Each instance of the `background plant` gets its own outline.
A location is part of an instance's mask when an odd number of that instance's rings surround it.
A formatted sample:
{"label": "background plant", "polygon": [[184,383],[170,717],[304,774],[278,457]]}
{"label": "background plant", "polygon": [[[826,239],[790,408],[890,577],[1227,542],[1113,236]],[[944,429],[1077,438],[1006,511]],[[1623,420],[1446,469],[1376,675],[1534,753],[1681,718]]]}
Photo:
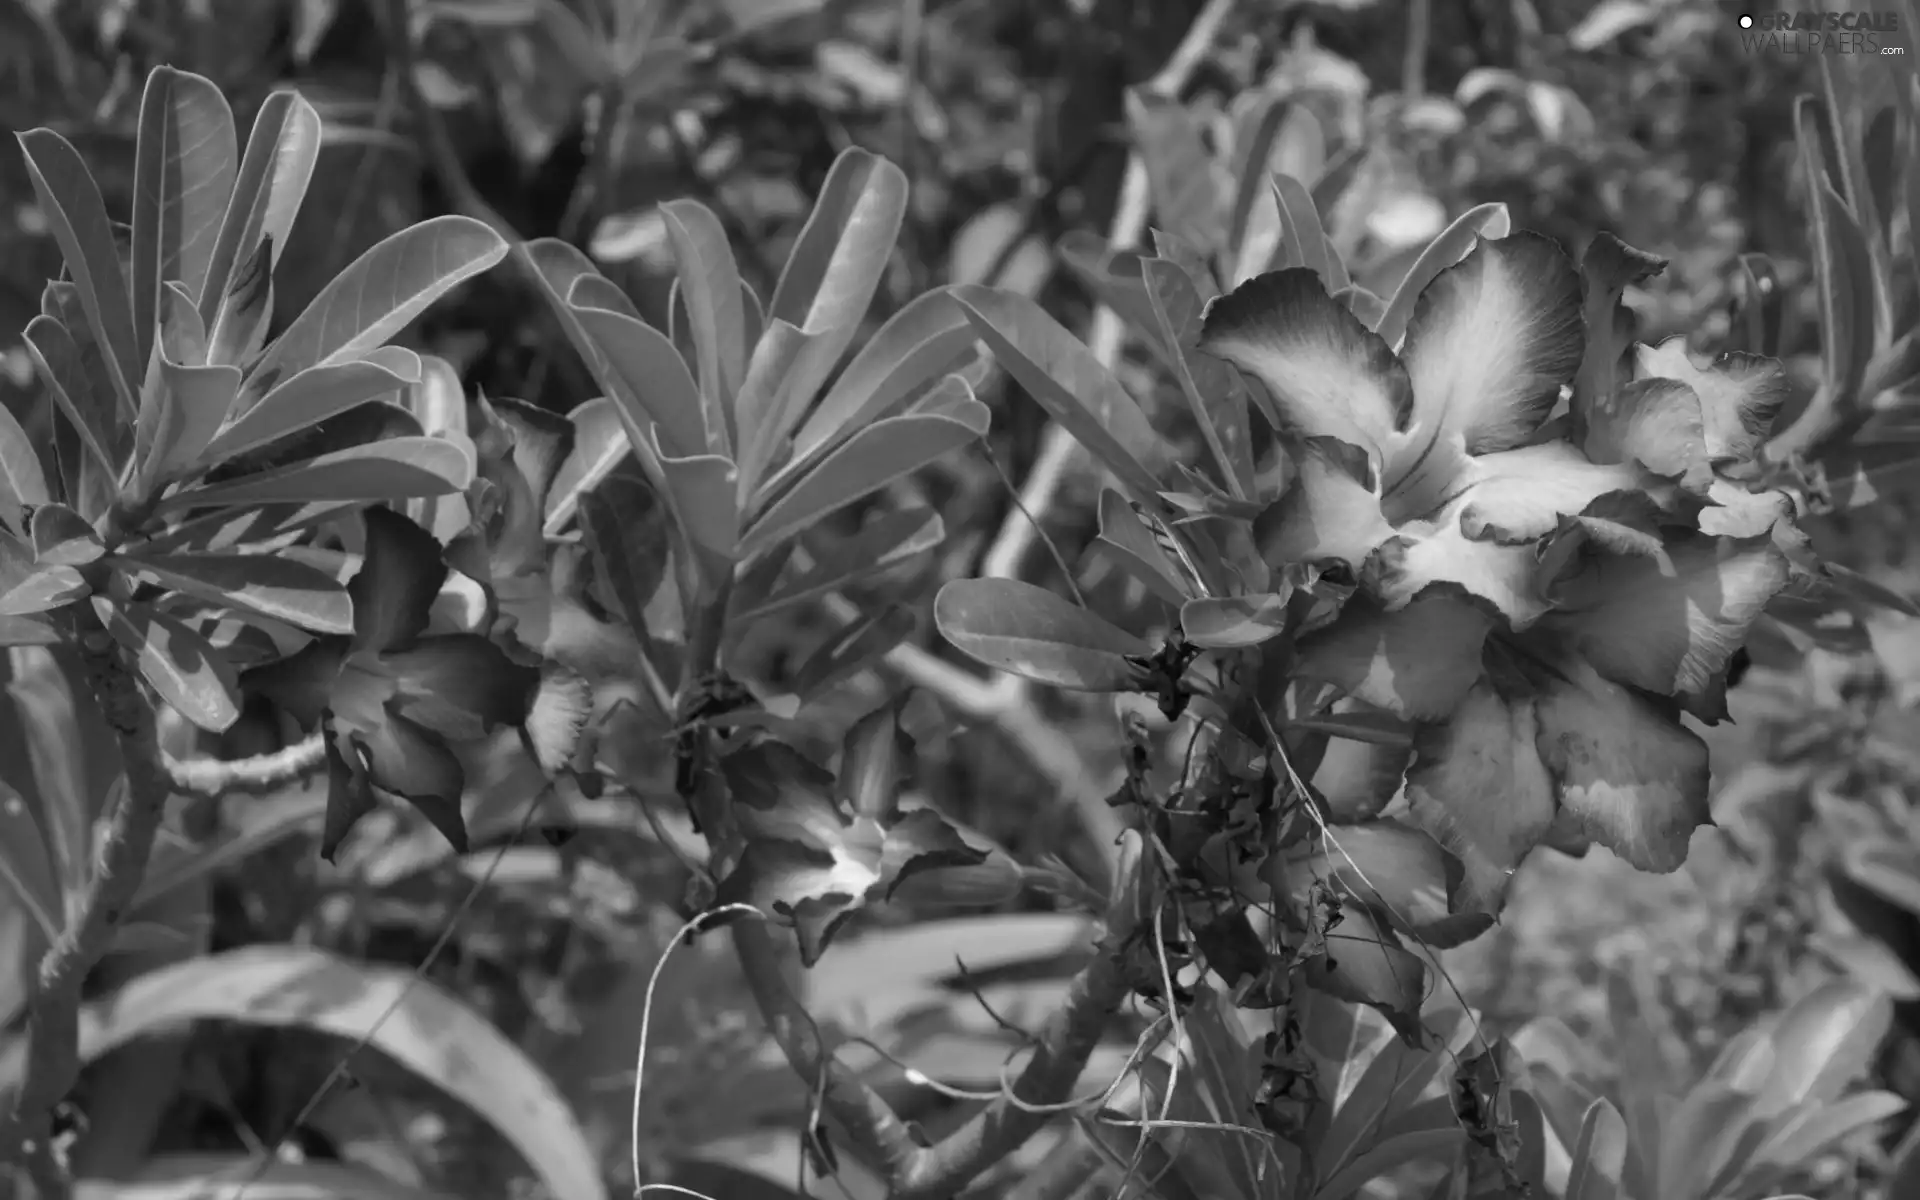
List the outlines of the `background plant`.
{"label": "background plant", "polygon": [[[1193,721],[1166,724],[1153,703],[1084,704],[946,659],[926,623],[905,620],[958,574],[1042,583],[1058,605],[1077,592],[1102,617],[1096,627],[1069,605],[1061,628],[1101,628],[1092,662],[1115,680],[1115,662],[1154,645],[1119,630],[1151,632],[1165,619],[1154,581],[1184,602],[1187,571],[1217,569],[1188,539],[1232,522],[1232,479],[1251,496],[1282,495],[1267,422],[1242,415],[1247,441],[1221,436],[1217,361],[1190,351],[1196,310],[1154,311],[1171,262],[1194,286],[1213,270],[1167,240],[1148,258],[1109,255],[1076,225],[1106,223],[1122,251],[1151,241],[1147,223],[1210,250],[1222,277],[1249,253],[1250,225],[1286,256],[1311,245],[1297,230],[1312,216],[1335,249],[1318,263],[1387,296],[1447,215],[1507,199],[1519,227],[1542,227],[1577,247],[1598,226],[1665,256],[1667,230],[1690,229],[1643,194],[1611,199],[1604,188],[1510,194],[1497,169],[1486,178],[1441,180],[1431,162],[1477,161],[1433,104],[1415,103],[1457,81],[1464,130],[1497,129],[1523,108],[1551,156],[1574,157],[1606,138],[1563,136],[1557,143],[1538,89],[1470,72],[1511,70],[1519,83],[1563,84],[1618,48],[1656,81],[1686,57],[1636,41],[1628,23],[1574,25],[1580,14],[1541,13],[1536,27],[1449,28],[1444,10],[1420,33],[1380,40],[1391,60],[1366,61],[1398,96],[1369,100],[1368,70],[1353,71],[1327,49],[1372,17],[1328,10],[1249,18],[1226,5],[1167,12],[1024,10],[1015,24],[980,7],[805,16],[743,30],[729,12],[443,6],[424,11],[303,8],[298,29],[328,165],[314,172],[315,204],[342,221],[320,236],[309,215],[286,238],[318,271],[290,258],[273,272],[281,321],[378,235],[341,230],[370,213],[457,209],[476,245],[506,245],[507,267],[448,294],[407,339],[439,352],[370,385],[385,397],[372,424],[334,423],[291,456],[224,464],[161,487],[221,487],[341,447],[418,436],[457,447],[472,473],[397,505],[442,551],[378,517],[339,511],[314,535],[257,519],[214,536],[218,553],[275,548],[325,574],[334,620],[312,631],[360,659],[345,672],[278,669],[241,676],[244,713],[216,737],[166,725],[173,781],[186,794],[165,827],[142,904],[87,987],[102,996],[131,979],[123,1003],[84,1010],[80,1047],[91,1066],[62,1120],[81,1175],[156,1180],[271,1171],[322,1188],[367,1187],[365,1174],[343,1177],[324,1159],[416,1186],[493,1187],[528,1163],[558,1191],[603,1187],[576,1165],[675,1179],[713,1193],[740,1185],[693,1160],[705,1154],[766,1165],[790,1187],[803,1150],[854,1188],[879,1186],[859,1160],[934,1192],[1046,1124],[1048,1134],[986,1180],[1138,1177],[1147,1157],[1170,1154],[1184,1171],[1268,1143],[1168,1124],[1174,1107],[1197,1105],[1190,1120],[1280,1132],[1317,1161],[1257,1187],[1297,1183],[1302,1169],[1323,1186],[1364,1184],[1383,1170],[1404,1184],[1472,1149],[1453,1175],[1478,1188],[1493,1165],[1528,1171],[1578,1151],[1580,1124],[1545,1135],[1528,1112],[1586,1111],[1548,1098],[1539,1062],[1556,1060],[1523,1036],[1514,1041],[1536,1065],[1530,1076],[1496,1044],[1501,1019],[1447,1005],[1415,1019],[1412,993],[1368,996],[1431,1029],[1440,1053],[1406,1049],[1417,1086],[1389,1086],[1379,1106],[1269,1094],[1298,1076],[1364,1075],[1361,1065],[1387,1034],[1343,1005],[1318,1006],[1303,987],[1286,1011],[1298,1017],[1312,1073],[1282,1053],[1270,1079],[1245,1074],[1278,1051],[1250,1036],[1245,1014],[1194,982],[1186,959],[1236,962],[1231,919],[1205,938],[1142,938],[1137,962],[1113,952],[1129,925],[1177,934],[1216,907],[1181,891],[1234,837],[1208,847],[1143,822],[1149,852],[1115,876],[1109,848],[1142,797],[1170,810],[1251,770],[1228,739],[1196,747],[1196,774],[1182,774]],[[1776,270],[1727,270],[1741,241],[1674,235],[1720,265],[1675,261],[1632,293],[1647,317],[1641,337],[1695,330],[1710,347],[1724,328],[1779,338],[1746,342],[1828,386],[1820,412],[1861,412],[1850,387],[1895,403],[1898,360],[1878,296],[1900,296],[1900,218],[1875,225],[1861,192],[1835,172],[1833,191],[1867,243],[1869,271],[1840,239],[1809,255],[1817,285],[1802,288],[1794,261],[1808,252],[1749,217],[1746,248],[1774,249]],[[62,882],[32,885],[22,926],[64,924],[66,894],[84,895],[87,817],[110,781],[60,733],[95,720],[61,675],[66,652],[14,652],[14,694],[30,744],[6,773],[52,850],[14,871]],[[1832,570],[1878,526],[1871,515],[1840,527],[1840,554],[1814,508],[1869,495],[1854,467],[1880,470],[1905,453],[1872,428],[1800,460],[1786,457],[1770,488],[1799,498],[1798,520],[1819,538],[1823,565],[1778,603],[1801,644],[1753,649],[1799,671],[1837,588],[1872,626],[1898,623],[1879,584]],[[1080,468],[1072,409],[1045,382],[1136,398],[1169,457],[1198,470],[1172,485],[1174,504],[1150,545],[1128,539],[1131,513]],[[393,806],[376,808],[349,837],[344,821],[365,793],[334,785],[315,769],[334,757],[383,785],[375,745],[407,727],[384,719],[396,704],[453,752],[464,802],[448,805],[446,758],[433,774],[397,777],[426,818],[468,844],[458,848]],[[661,957],[684,917],[720,899],[752,901],[803,931],[812,970],[786,968],[758,923],[735,926],[748,970],[743,981],[709,938]],[[516,703],[481,707],[521,720],[485,736],[483,714],[460,718],[421,697],[421,663],[471,645]],[[1708,1054],[1800,978],[1766,980],[1747,1009],[1706,1020],[1675,996],[1623,1019],[1635,1029],[1687,1026],[1659,1044],[1691,1047],[1678,1080],[1706,1070]],[[160,26],[114,25],[114,9],[21,13],[37,38],[87,29],[113,44],[136,81],[145,55],[191,64],[192,40]],[[999,365],[976,357],[975,336],[1011,322],[1068,344],[1024,296],[1076,321],[1083,294],[1109,305],[1094,314],[1083,350],[1031,366],[988,339]],[[511,94],[513,74],[547,70],[538,54],[598,54],[586,95],[559,93],[558,115],[526,122]],[[237,1016],[368,1040],[388,1058],[283,1034],[189,1041],[139,1036],[189,1017]],[[302,637],[251,611],[205,632],[240,667],[283,657]],[[1726,873],[1734,917],[1790,911],[1765,863]],[[862,1135],[875,1095],[936,1137],[957,1129],[937,1153]],[[412,646],[361,626],[359,598],[398,589],[388,611],[426,625]],[[629,1062],[654,967],[662,961],[635,1137]],[[503,1044],[434,993],[371,963],[427,963],[425,972],[507,1034]],[[1137,560],[1173,555],[1146,585],[1081,549],[1109,531]],[[1564,879],[1573,866],[1534,863],[1523,873],[1508,923],[1551,918],[1579,906],[1527,904],[1530,877]],[[17,409],[29,443],[67,427],[44,383]],[[119,550],[82,564],[33,560],[34,587],[70,586],[59,566],[113,582]],[[1377,1146],[1320,1129],[1400,1115],[1411,1143]],[[1140,861],[1183,868],[1145,888],[1148,906],[1107,910]],[[362,533],[384,524],[408,550],[387,573],[360,562]],[[1473,958],[1503,933],[1419,965],[1458,977],[1479,1005]],[[773,1014],[798,1074],[764,1059],[755,1000]],[[1860,1001],[1839,991],[1791,1031],[1856,1021]],[[1748,979],[1805,933],[1780,929],[1726,977]],[[1375,899],[1336,869],[1323,893],[1364,921]],[[1258,605],[1234,611],[1213,639],[1250,640],[1271,630]],[[1346,712],[1329,726],[1289,728],[1288,742],[1332,732],[1401,734]],[[57,458],[40,457],[49,498],[84,513]],[[1026,1052],[1036,1029],[1042,1050],[1011,1100],[1002,1056]],[[522,1136],[504,1164],[471,1122],[490,1119]],[[513,119],[508,162],[486,154],[489,109]],[[1075,992],[1070,979],[1100,936],[1076,912],[1110,916],[1107,941]],[[295,1138],[317,1162],[273,1165],[255,1147]],[[854,492],[918,453],[933,465],[885,484],[869,502]],[[1038,122],[1023,125],[1017,98],[1024,80],[1048,80]],[[1762,305],[1712,313],[1729,293],[1790,301],[1777,325]],[[686,55],[688,75],[661,68],[619,75],[648,54]],[[397,1062],[471,1107],[450,1108],[389,1067]],[[186,1124],[154,1129],[178,1089],[193,1098]],[[1100,1022],[1131,986],[1162,999]],[[1527,136],[1502,150],[1523,166],[1508,179],[1556,177],[1529,167]],[[1069,1104],[1080,1126],[1024,1111],[1037,1100]],[[1266,171],[1279,171],[1307,198],[1269,200]],[[587,181],[534,197],[502,180]],[[1631,943],[1659,938],[1623,913],[1611,931]],[[1712,222],[1712,187],[1673,191]],[[955,903],[996,915],[911,923]],[[1050,404],[1002,403],[1005,375]],[[885,675],[923,691],[903,706],[877,686]],[[1440,1099],[1428,1081],[1473,1095],[1485,1114]],[[837,512],[781,530],[812,505],[856,499]],[[1874,292],[1835,338],[1840,299]],[[479,1078],[448,1041],[487,1046]],[[429,168],[419,197],[410,196],[405,150]],[[541,1116],[498,1108],[502,1094],[536,1097]],[[1063,1056],[1091,1061],[1079,1090],[1064,1081]],[[1822,86],[1830,110],[1879,110]],[[851,139],[885,152],[914,186],[869,152],[838,153]],[[226,1157],[148,1161],[148,1146]],[[1570,1011],[1582,1037],[1603,1050],[1616,1043]],[[112,127],[111,81],[87,103]],[[943,139],[937,120],[962,121],[979,139]],[[360,73],[344,89],[316,77],[352,63]],[[786,1132],[750,1155],[733,1135]],[[831,1046],[838,1067],[823,1093],[817,1059]],[[1145,1140],[1126,1126],[1146,1110],[1160,1130]],[[1589,219],[1568,203],[1597,194],[1605,211]],[[257,102],[244,81],[228,89],[244,115]],[[1011,159],[935,145],[1021,148]],[[107,211],[131,214],[109,172]],[[877,267],[875,247],[899,234],[900,252]],[[1804,370],[1793,360],[1817,343],[1826,361]],[[1311,876],[1312,839],[1287,864]],[[774,413],[739,439],[741,412]],[[1596,114],[1651,108],[1589,99]],[[318,945],[329,957],[285,953],[279,943]],[[896,727],[915,739],[905,759],[891,748]],[[1607,218],[1645,217],[1656,239]],[[580,138],[537,132],[580,119]],[[652,120],[650,104],[702,117]],[[130,591],[131,604],[180,586],[155,578],[159,591]],[[229,583],[210,603],[241,612]],[[647,202],[691,191],[701,206]],[[649,95],[635,79],[680,81]],[[337,851],[322,867],[309,837]],[[747,283],[736,309],[728,269]],[[1859,1156],[1862,1139],[1842,1140],[1842,1155]],[[1749,85],[1778,94],[1778,74]]]}

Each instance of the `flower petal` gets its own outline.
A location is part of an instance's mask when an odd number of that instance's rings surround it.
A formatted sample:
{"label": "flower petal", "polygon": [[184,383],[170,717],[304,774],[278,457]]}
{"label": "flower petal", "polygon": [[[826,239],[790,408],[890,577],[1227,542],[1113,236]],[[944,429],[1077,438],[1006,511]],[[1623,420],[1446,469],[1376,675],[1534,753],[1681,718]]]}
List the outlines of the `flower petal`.
{"label": "flower petal", "polygon": [[1408,375],[1382,338],[1362,324],[1347,307],[1329,296],[1319,275],[1310,269],[1293,268],[1261,274],[1207,305],[1198,347],[1235,365],[1265,385],[1290,432],[1300,437],[1331,436],[1360,447],[1376,459],[1385,453],[1392,435],[1406,427],[1412,401]]}
{"label": "flower petal", "polygon": [[1498,911],[1513,872],[1554,823],[1553,783],[1536,747],[1539,724],[1531,703],[1525,700],[1509,703],[1488,680],[1473,687],[1449,720],[1422,727],[1415,735],[1415,763],[1406,780],[1410,818],[1463,863],[1463,877],[1455,896],[1455,908],[1464,911]]}
{"label": "flower petal", "polygon": [[1589,662],[1607,680],[1678,699],[1687,711],[1708,722],[1725,717],[1725,673],[1734,652],[1745,642],[1749,628],[1788,580],[1789,562],[1768,537],[1740,541],[1693,535],[1670,541],[1659,556],[1590,554],[1555,589],[1556,610],[1539,624],[1538,637],[1552,637]]}
{"label": "flower petal", "polygon": [[334,689],[350,650],[351,640],[344,635],[316,637],[295,655],[243,671],[238,680],[243,691],[264,696],[279,708],[293,716],[303,730],[310,730],[321,724],[323,715],[330,706]]}
{"label": "flower petal", "polygon": [[1564,517],[1578,517],[1603,495],[1636,490],[1646,481],[1636,465],[1594,463],[1564,441],[1555,441],[1482,456],[1471,460],[1471,485],[1457,501],[1459,530],[1467,539],[1514,544],[1533,541],[1555,532]]}
{"label": "flower petal", "polygon": [[[1330,739],[1310,781],[1324,803],[1330,823],[1349,824],[1370,820],[1380,814],[1399,792],[1412,755],[1411,746],[1336,737]],[[1349,698],[1334,705],[1335,714],[1366,713],[1378,711]],[[1478,671],[1477,655],[1471,667]]]}
{"label": "flower petal", "polygon": [[481,635],[460,633],[421,638],[408,648],[380,655],[379,661],[393,677],[403,704],[419,710],[409,715],[438,728],[449,718],[468,717],[476,720],[481,728],[468,732],[471,721],[458,721],[459,728],[441,728],[441,733],[458,738],[477,737],[500,726],[515,726],[525,723],[540,688],[540,669],[515,663],[499,647]]}
{"label": "flower petal", "polygon": [[376,807],[376,801],[359,752],[346,735],[327,729],[322,732],[328,777],[328,792],[323,825],[321,852],[324,859],[333,863],[338,849],[357,822]]}
{"label": "flower petal", "polygon": [[414,522],[388,508],[370,507],[364,513],[366,547],[362,565],[347,586],[354,606],[355,648],[382,651],[404,648],[426,631],[435,599],[449,575],[438,540]]}
{"label": "flower petal", "polygon": [[978,866],[988,860],[988,851],[970,844],[937,811],[921,808],[905,814],[887,829],[881,857],[882,891],[890,899],[900,884],[925,872]]}
{"label": "flower petal", "polygon": [[1779,360],[1742,352],[1728,352],[1705,368],[1696,366],[1686,350],[1685,337],[1675,335],[1654,346],[1641,345],[1637,351],[1638,378],[1669,378],[1688,384],[1698,396],[1701,407],[1708,460],[1713,463],[1750,461],[1757,455],[1793,385]]}
{"label": "flower petal", "polygon": [[460,761],[439,736],[390,709],[386,720],[375,728],[350,735],[366,758],[368,777],[376,787],[404,798],[438,828],[458,852],[466,852],[467,840],[460,804],[465,787],[465,771]]}
{"label": "flower petal", "polygon": [[891,817],[897,809],[897,794],[914,753],[912,740],[901,726],[899,705],[891,702],[866,715],[849,730],[843,741],[839,778],[839,793],[847,798],[857,814],[878,818]]}
{"label": "flower petal", "polygon": [[1539,724],[1536,747],[1554,781],[1560,806],[1579,820],[1588,836],[1641,870],[1667,873],[1685,863],[1693,830],[1711,821],[1708,803],[1709,765],[1707,744],[1682,726],[1672,708],[1611,682],[1583,662],[1560,663],[1559,677],[1533,701]]}
{"label": "flower petal", "polygon": [[1570,410],[1578,441],[1591,452],[1586,439],[1592,406],[1607,401],[1633,373],[1631,354],[1636,328],[1634,313],[1621,302],[1626,287],[1641,284],[1665,271],[1666,260],[1634,248],[1607,232],[1597,234],[1582,257],[1581,268],[1585,289],[1586,347],[1576,382]]}
{"label": "flower petal", "polygon": [[1451,713],[1481,674],[1481,650],[1492,621],[1469,602],[1439,593],[1417,600],[1396,612],[1388,612],[1364,597],[1356,596],[1331,626],[1300,641],[1295,672],[1299,678],[1331,684],[1356,700],[1416,720],[1436,719]]}
{"label": "flower petal", "polygon": [[1594,398],[1585,408],[1585,434],[1582,447],[1588,458],[1597,463],[1638,462],[1659,475],[1679,481],[1690,490],[1702,491],[1711,476],[1701,401],[1688,384],[1668,377],[1636,380],[1606,396]]}
{"label": "flower petal", "polygon": [[717,903],[747,903],[796,929],[803,965],[811,967],[825,950],[836,930],[864,901],[869,892],[881,882],[877,861],[789,841],[752,841],[717,890]]}
{"label": "flower petal", "polygon": [[734,802],[732,811],[743,835],[751,840],[776,840],[830,850],[846,839],[852,820],[835,798],[835,776],[785,743],[767,740],[745,746],[724,757],[720,768]]}
{"label": "flower petal", "polygon": [[1543,542],[1505,543],[1469,538],[1463,531],[1460,513],[1464,505],[1458,504],[1444,511],[1437,521],[1415,523],[1379,548],[1362,573],[1362,584],[1391,611],[1404,608],[1437,587],[1477,598],[1498,612],[1514,630],[1528,628],[1549,610],[1550,561],[1543,558]]}
{"label": "flower petal", "polygon": [[1710,503],[1699,511],[1697,522],[1701,532],[1717,537],[1750,538],[1770,533],[1780,522],[1790,520],[1794,514],[1794,505],[1790,494],[1776,489],[1753,490],[1739,481],[1715,477],[1708,486],[1706,495]]}
{"label": "flower petal", "polygon": [[1585,347],[1581,281],[1570,260],[1555,242],[1537,234],[1522,232],[1497,240],[1481,240],[1462,261],[1438,275],[1419,298],[1400,354],[1414,387],[1413,423],[1419,443],[1462,438],[1468,455],[1504,450],[1522,445],[1549,416],[1562,388],[1578,371]]}
{"label": "flower petal", "polygon": [[1354,469],[1365,463],[1340,460],[1360,457],[1354,447],[1326,438],[1311,439],[1294,456],[1296,475],[1282,495],[1255,520],[1254,534],[1262,560],[1271,566],[1297,563],[1311,565],[1337,559],[1357,572],[1376,548],[1395,533],[1381,512],[1380,497]]}

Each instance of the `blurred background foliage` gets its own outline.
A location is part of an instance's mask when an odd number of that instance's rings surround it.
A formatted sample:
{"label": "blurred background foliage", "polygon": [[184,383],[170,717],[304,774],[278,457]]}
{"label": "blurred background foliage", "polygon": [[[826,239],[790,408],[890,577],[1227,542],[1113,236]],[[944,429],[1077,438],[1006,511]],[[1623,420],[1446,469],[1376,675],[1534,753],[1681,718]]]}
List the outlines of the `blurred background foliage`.
{"label": "blurred background foliage", "polygon": [[[912,207],[872,324],[933,283],[988,281],[1034,294],[1068,325],[1083,325],[1093,306],[1055,247],[1111,225],[1132,145],[1125,92],[1155,75],[1202,5],[1193,0],[0,0],[0,126],[56,128],[96,166],[110,211],[126,211],[141,80],[158,63],[205,74],[224,89],[243,129],[272,88],[297,85],[325,118],[326,141],[307,206],[278,267],[276,311],[293,315],[334,274],[380,238],[433,214],[465,211],[522,238],[557,236],[584,248],[663,328],[672,264],[654,203],[691,195],[723,215],[747,278],[765,296],[837,152],[852,144],[887,155],[909,173]],[[1431,236],[1472,205],[1496,200],[1576,254],[1601,229],[1670,261],[1634,302],[1646,342],[1681,333],[1708,352],[1728,338],[1742,253],[1766,254],[1778,270],[1788,361],[1810,378],[1818,349],[1791,114],[1793,96],[1820,88],[1811,62],[1743,52],[1723,10],[1694,0],[1272,0],[1240,5],[1180,98],[1205,128],[1251,88],[1277,88],[1319,116],[1328,162],[1354,174],[1331,226],[1358,279],[1385,295]],[[1672,877],[1638,877],[1607,856],[1534,856],[1499,930],[1446,957],[1463,997],[1504,1029],[1552,1016],[1578,1035],[1585,1074],[1607,1087],[1647,1066],[1693,1080],[1738,1031],[1836,975],[1862,978],[1896,996],[1895,1027],[1873,1069],[1879,1086],[1920,1101],[1920,621],[1886,613],[1835,622],[1830,639],[1762,647],[1733,701],[1739,724],[1713,732],[1722,837],[1699,839],[1689,868]],[[628,1076],[648,974],[675,927],[685,873],[656,838],[611,821],[586,836],[519,845],[472,904],[463,901],[489,853],[458,860],[430,835],[403,829],[335,868],[289,839],[175,890],[152,922],[188,932],[122,946],[123,978],[195,951],[293,940],[411,969],[459,921],[427,976],[475,1006],[546,1065],[587,1122],[612,1176],[626,1171]],[[101,1176],[159,1146],[176,1153],[249,1151],[278,1140],[469,1195],[500,1195],[505,1150],[411,1075],[356,1054],[348,1083],[309,1103],[342,1060],[341,1043],[291,1030],[220,1031],[131,1044],[89,1069],[82,1159]],[[787,1124],[808,1106],[803,1087],[766,1050],[729,958],[707,943],[680,952],[655,995],[642,1166],[720,1197],[756,1195],[746,1178],[689,1163],[688,1146],[739,1165],[793,1152],[735,1139]],[[570,410],[593,386],[541,301],[503,270],[434,307],[408,340],[456,365],[468,388]],[[916,788],[1029,862],[1087,853],[1066,808],[990,723],[923,723]],[[1040,414],[989,385],[995,418],[986,453],[955,457],[897,487],[942,513],[950,538],[924,572],[949,578],[973,570],[1039,449]],[[24,415],[33,372],[16,339],[60,265],[17,154],[0,154],[0,399]],[[1814,526],[1824,553],[1910,597],[1919,591],[1908,491],[1895,481],[1892,504]],[[1905,1119],[1810,1166],[1810,1195],[1892,1197]],[[993,1087],[995,1040],[1055,995],[1012,970],[994,981],[1014,1006],[919,1039],[915,1058],[979,1056]],[[1079,927],[1034,905],[980,925],[978,955],[1054,957]],[[928,1005],[968,1010],[963,991],[875,1001],[879,984],[848,963],[816,1010],[868,996],[867,1025],[909,1030]],[[754,633],[755,674],[777,682],[834,626],[801,605]],[[1076,475],[1041,519],[1070,563],[1094,537],[1096,479]],[[1112,712],[1043,696],[1096,777],[1116,763]],[[21,787],[37,742],[29,721],[0,720],[0,776]],[[953,1107],[896,1071],[889,1078],[905,1112],[940,1132]],[[823,732],[877,702],[879,684],[857,681],[813,714]],[[8,697],[30,714],[42,686],[16,661]],[[98,807],[81,753],[67,783]]]}

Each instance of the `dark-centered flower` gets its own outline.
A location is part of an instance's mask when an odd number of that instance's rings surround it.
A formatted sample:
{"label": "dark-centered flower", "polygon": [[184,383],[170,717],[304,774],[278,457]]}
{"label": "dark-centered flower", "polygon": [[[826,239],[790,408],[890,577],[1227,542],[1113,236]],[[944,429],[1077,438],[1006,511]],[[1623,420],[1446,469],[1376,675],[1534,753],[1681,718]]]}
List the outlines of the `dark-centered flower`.
{"label": "dark-centered flower", "polygon": [[365,510],[365,559],[348,585],[354,611],[354,634],[318,637],[292,657],[245,672],[242,686],[265,696],[309,729],[318,728],[325,739],[329,792],[322,851],[330,859],[355,822],[374,807],[376,790],[397,795],[413,804],[460,849],[466,847],[460,800],[466,783],[463,767],[449,744],[478,739],[499,728],[526,725],[542,690],[542,670],[515,662],[482,634],[463,632],[427,635],[431,611],[449,573],[438,542],[417,524],[383,507]]}

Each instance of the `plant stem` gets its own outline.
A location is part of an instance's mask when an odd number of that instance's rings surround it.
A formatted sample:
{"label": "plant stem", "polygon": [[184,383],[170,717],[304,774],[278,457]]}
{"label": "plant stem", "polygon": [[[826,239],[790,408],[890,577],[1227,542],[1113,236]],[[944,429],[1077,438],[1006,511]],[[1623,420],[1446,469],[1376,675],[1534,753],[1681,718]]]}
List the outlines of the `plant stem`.
{"label": "plant stem", "polygon": [[28,1046],[23,1077],[10,1108],[0,1116],[0,1163],[13,1161],[27,1164],[43,1200],[66,1196],[71,1187],[52,1149],[53,1113],[79,1076],[79,1013],[82,987],[92,966],[104,955],[142,882],[171,788],[157,732],[154,712],[116,646],[96,625],[81,632],[79,644],[90,687],[120,748],[127,784],[119,804],[107,817],[89,885],[76,913],[41,962],[38,983],[28,1007]]}

